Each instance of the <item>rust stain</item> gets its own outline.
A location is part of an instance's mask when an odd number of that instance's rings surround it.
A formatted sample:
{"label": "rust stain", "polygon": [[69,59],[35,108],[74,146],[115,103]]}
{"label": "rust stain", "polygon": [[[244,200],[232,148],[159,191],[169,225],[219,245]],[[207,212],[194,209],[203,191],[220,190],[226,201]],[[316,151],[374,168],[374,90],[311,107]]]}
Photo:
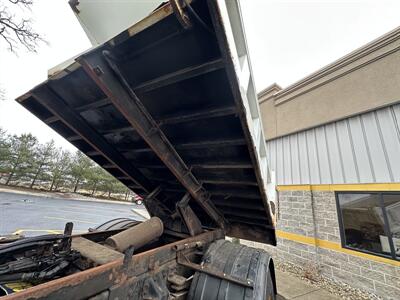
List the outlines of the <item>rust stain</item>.
{"label": "rust stain", "polygon": [[[46,298],[51,294],[60,290],[61,289],[66,290],[80,285],[84,286],[87,281],[102,275],[106,272],[111,272],[111,275],[105,278],[114,279],[114,284],[124,284],[128,279],[128,275],[125,271],[124,273],[123,260],[121,259],[103,265],[74,274],[32,287],[18,293],[12,294],[6,297],[7,300],[16,300]],[[169,244],[138,254],[133,257],[134,261],[141,261],[159,252],[168,249],[175,249],[178,244],[189,244],[196,241],[210,241],[224,237],[224,232],[220,229],[209,231],[196,236],[185,239]]]}

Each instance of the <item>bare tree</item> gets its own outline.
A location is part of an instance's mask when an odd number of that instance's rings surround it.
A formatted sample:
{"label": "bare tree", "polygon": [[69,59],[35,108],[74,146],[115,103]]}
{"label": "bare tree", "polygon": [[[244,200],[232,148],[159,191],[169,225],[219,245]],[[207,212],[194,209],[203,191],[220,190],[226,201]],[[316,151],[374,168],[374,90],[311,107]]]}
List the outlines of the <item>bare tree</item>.
{"label": "bare tree", "polygon": [[0,0],[0,36],[7,46],[7,47],[11,52],[15,52],[19,45],[24,46],[29,52],[36,52],[38,43],[45,40],[32,28],[32,20],[23,16],[18,18],[12,11],[18,6],[29,10],[35,0]]}

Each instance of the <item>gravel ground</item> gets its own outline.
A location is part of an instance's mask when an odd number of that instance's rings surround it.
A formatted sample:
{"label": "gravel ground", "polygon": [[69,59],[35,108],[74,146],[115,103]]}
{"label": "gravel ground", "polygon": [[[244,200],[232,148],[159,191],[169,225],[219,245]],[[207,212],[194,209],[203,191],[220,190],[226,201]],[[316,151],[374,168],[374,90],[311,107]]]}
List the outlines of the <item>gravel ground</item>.
{"label": "gravel ground", "polygon": [[353,300],[377,300],[382,298],[374,294],[370,293],[351,287],[344,283],[335,281],[316,274],[316,272],[308,272],[304,269],[298,266],[288,263],[279,262],[275,261],[276,268],[284,272],[290,273],[300,278],[309,284],[315,286],[322,288],[326,290],[335,295],[339,295],[342,299]]}

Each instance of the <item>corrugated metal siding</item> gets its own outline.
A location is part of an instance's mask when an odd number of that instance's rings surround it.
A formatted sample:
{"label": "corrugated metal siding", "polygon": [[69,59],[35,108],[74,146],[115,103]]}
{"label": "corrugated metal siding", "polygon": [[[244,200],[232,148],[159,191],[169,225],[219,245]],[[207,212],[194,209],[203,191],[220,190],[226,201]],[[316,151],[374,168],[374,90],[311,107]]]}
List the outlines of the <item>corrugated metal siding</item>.
{"label": "corrugated metal siding", "polygon": [[268,158],[271,169],[275,170],[277,185],[304,184],[332,184],[355,183],[377,183],[400,182],[400,104],[395,105],[332,123],[272,140],[267,142]]}

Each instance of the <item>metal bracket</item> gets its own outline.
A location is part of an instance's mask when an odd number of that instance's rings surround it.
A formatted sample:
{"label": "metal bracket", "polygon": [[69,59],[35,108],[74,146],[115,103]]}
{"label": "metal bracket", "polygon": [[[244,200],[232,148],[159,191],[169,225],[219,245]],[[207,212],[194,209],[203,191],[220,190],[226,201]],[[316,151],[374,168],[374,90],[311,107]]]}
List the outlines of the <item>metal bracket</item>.
{"label": "metal bracket", "polygon": [[182,251],[181,251],[177,253],[177,263],[181,265],[197,271],[203,273],[207,274],[211,276],[216,277],[222,280],[224,280],[249,288],[253,289],[254,288],[253,283],[251,280],[245,280],[237,278],[225,273],[219,271],[209,266],[202,265],[191,262],[187,257]]}
{"label": "metal bracket", "polygon": [[196,215],[188,204],[191,198],[190,194],[187,192],[180,201],[176,203],[176,209],[187,228],[191,236],[195,236],[203,232],[202,225],[200,221]]}
{"label": "metal bracket", "polygon": [[72,239],[71,237],[73,229],[73,223],[71,222],[67,222],[64,229],[64,236],[66,237],[64,241],[62,241],[61,246],[62,250],[64,251],[68,251],[71,249],[71,245]]}
{"label": "metal bracket", "polygon": [[183,244],[178,244],[174,246],[174,250],[177,251],[181,251],[186,249],[201,248],[205,245],[204,241],[199,240],[201,241],[197,241]]}
{"label": "metal bracket", "polygon": [[128,248],[125,252],[125,254],[123,260],[123,264],[124,268],[128,269],[130,263],[131,263],[134,252],[134,247],[132,246]]}
{"label": "metal bracket", "polygon": [[192,27],[191,21],[190,20],[188,16],[184,11],[182,7],[181,0],[169,0],[171,6],[179,22],[182,26],[184,29],[188,29]]}
{"label": "metal bracket", "polygon": [[188,204],[190,200],[190,195],[189,193],[185,193],[185,194],[182,198],[176,205],[179,207],[184,207],[188,206]]}
{"label": "metal bracket", "polygon": [[155,215],[159,217],[164,221],[165,220],[169,217],[171,212],[170,211],[163,203],[158,201],[154,201],[154,200],[159,194],[162,190],[161,186],[159,186],[155,189],[143,199],[143,202],[147,209],[151,215]]}

